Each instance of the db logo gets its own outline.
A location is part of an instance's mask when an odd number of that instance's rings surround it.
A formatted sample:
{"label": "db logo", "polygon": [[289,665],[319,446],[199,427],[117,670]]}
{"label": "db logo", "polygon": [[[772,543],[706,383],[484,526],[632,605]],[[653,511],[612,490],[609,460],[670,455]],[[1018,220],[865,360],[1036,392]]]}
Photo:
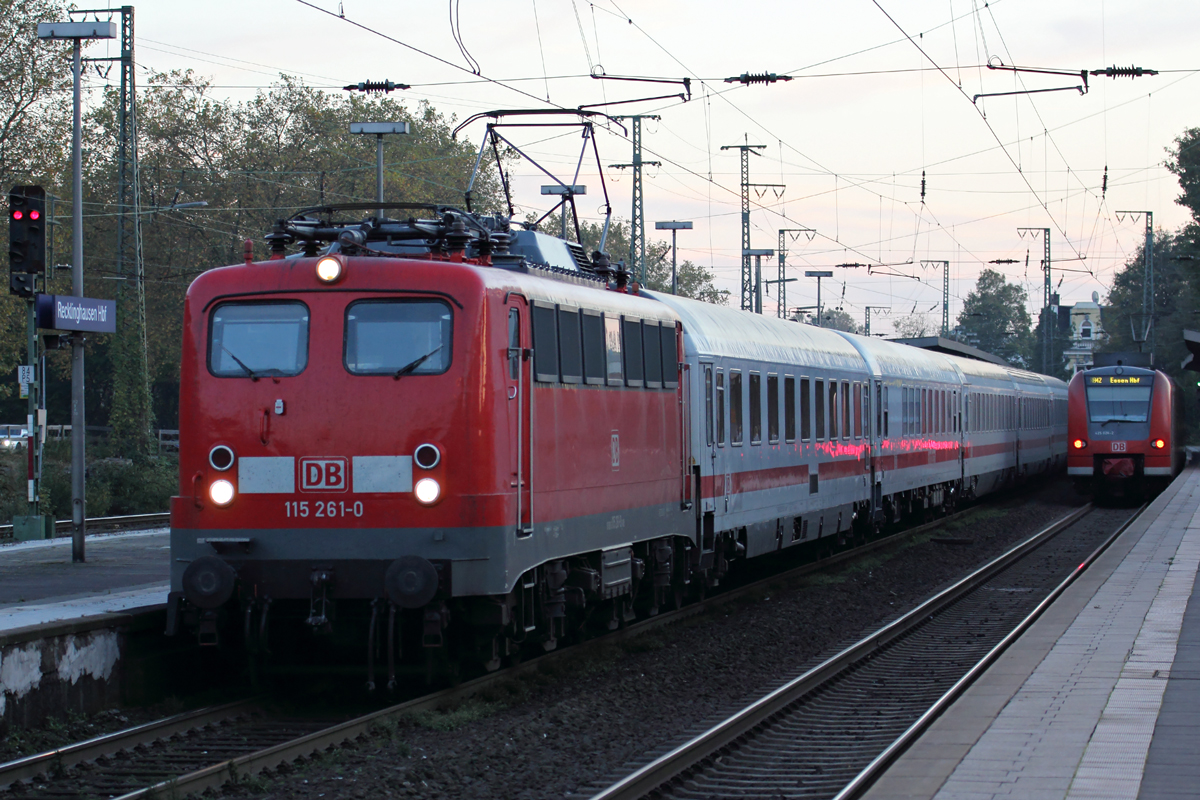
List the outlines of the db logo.
{"label": "db logo", "polygon": [[300,487],[303,492],[347,492],[348,464],[347,458],[342,457],[315,458],[310,457],[300,459],[299,467],[301,474]]}
{"label": "db logo", "polygon": [[1126,452],[1126,442],[1122,441],[1112,441],[1111,446],[1112,452]]}

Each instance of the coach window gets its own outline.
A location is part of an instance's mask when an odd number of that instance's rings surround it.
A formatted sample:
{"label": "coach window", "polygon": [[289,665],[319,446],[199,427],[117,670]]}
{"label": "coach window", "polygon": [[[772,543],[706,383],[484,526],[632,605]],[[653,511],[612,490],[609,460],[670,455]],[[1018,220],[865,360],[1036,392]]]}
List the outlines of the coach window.
{"label": "coach window", "polygon": [[[210,326],[209,370],[214,376],[227,377],[293,376],[303,372],[307,364],[309,333],[309,309],[301,302],[244,303],[223,303],[212,312]],[[399,367],[408,362],[401,361]]]}
{"label": "coach window", "polygon": [[606,315],[603,320],[604,324],[604,330],[606,357],[606,373],[608,385],[623,385],[624,381],[620,317],[610,317]]}
{"label": "coach window", "polygon": [[768,439],[771,444],[779,443],[779,383],[777,375],[769,375],[767,381],[767,405],[768,427]]}
{"label": "coach window", "polygon": [[842,418],[842,437],[848,440],[851,436],[851,427],[852,421],[850,383],[843,381],[841,385],[842,405],[843,409]]}
{"label": "coach window", "polygon": [[814,394],[815,426],[815,441],[823,441],[825,438],[825,382],[822,380],[816,380]]}
{"label": "coach window", "polygon": [[[388,375],[398,379],[406,375],[427,375],[444,373],[451,364],[452,314],[449,304],[439,300],[367,300],[351,303],[346,310],[344,364],[349,373],[361,375]],[[551,380],[557,379],[557,363],[556,358],[551,367]],[[553,306],[549,306],[551,334],[553,340]]]}
{"label": "coach window", "polygon": [[661,353],[661,345],[658,322],[644,321],[642,329],[644,348],[645,378],[645,387],[657,389],[662,387],[662,379],[663,367]]}
{"label": "coach window", "polygon": [[837,381],[829,380],[828,404],[829,426],[829,437],[830,441],[836,440],[839,435],[839,420],[838,385]]}
{"label": "coach window", "polygon": [[662,375],[662,386],[667,389],[674,389],[678,387],[679,365],[675,323],[669,321],[661,323],[660,332],[660,348],[663,374]]}
{"label": "coach window", "polygon": [[558,331],[561,381],[565,384],[577,384],[583,381],[583,368],[581,334],[578,310],[560,307],[558,311]]}
{"label": "coach window", "polygon": [[625,371],[626,385],[632,387],[641,387],[644,383],[644,368],[642,344],[642,330],[640,320],[622,317],[622,340],[625,358]]}
{"label": "coach window", "polygon": [[715,376],[716,388],[716,444],[722,448],[725,444],[725,426],[726,390],[723,371],[718,369]]}
{"label": "coach window", "polygon": [[732,445],[739,446],[743,443],[743,388],[741,371],[731,369],[729,378],[730,402],[730,437]]}
{"label": "coach window", "polygon": [[853,413],[854,421],[854,438],[862,438],[862,385],[856,382],[853,386],[853,403],[854,409]]}
{"label": "coach window", "polygon": [[555,305],[534,301],[531,314],[533,330],[534,360],[534,371],[536,380],[543,382],[557,382],[559,373]]}
{"label": "coach window", "polygon": [[706,400],[706,443],[711,446],[714,442],[714,423],[713,419],[714,407],[714,396],[713,373],[711,365],[705,365],[704,370],[704,379],[705,387],[704,392]]}
{"label": "coach window", "polygon": [[886,386],[882,386],[879,395],[878,402],[882,412],[882,426],[881,424],[882,436],[885,438],[889,437],[889,415],[888,400],[890,393],[890,389]]}
{"label": "coach window", "polygon": [[794,441],[796,437],[796,427],[795,378],[792,376],[785,376],[784,387],[784,417],[785,441],[790,443]]}
{"label": "coach window", "polygon": [[583,309],[581,313],[583,365],[584,383],[594,385],[603,385],[606,377],[606,362],[604,327],[603,319],[599,312]]}
{"label": "coach window", "polygon": [[752,371],[749,375],[749,400],[750,422],[750,438],[752,446],[760,444],[762,440],[762,391],[760,374]]}
{"label": "coach window", "polygon": [[800,382],[800,433],[802,441],[809,441],[812,437],[812,422],[811,413],[812,409],[811,394],[811,381],[807,378],[802,378]]}
{"label": "coach window", "polygon": [[946,433],[948,429],[948,424],[946,404],[946,390],[938,390],[938,409],[939,433]]}

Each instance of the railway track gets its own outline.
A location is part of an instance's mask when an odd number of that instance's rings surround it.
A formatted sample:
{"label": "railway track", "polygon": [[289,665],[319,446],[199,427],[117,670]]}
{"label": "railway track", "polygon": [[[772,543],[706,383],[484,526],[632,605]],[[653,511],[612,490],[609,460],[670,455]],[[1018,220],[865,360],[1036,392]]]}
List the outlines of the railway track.
{"label": "railway track", "polygon": [[645,797],[687,799],[722,797],[757,798],[848,798],[856,796],[1030,624],[1140,513],[1085,506],[1061,519],[926,602],[691,739],[594,794],[593,800],[632,800]]}
{"label": "railway track", "polygon": [[715,595],[707,600],[636,623],[615,633],[446,689],[343,722],[274,716],[252,701],[237,702],[180,715],[0,765],[0,787],[9,787],[0,800],[73,796],[117,797],[121,800],[154,796],[179,796],[221,786],[232,777],[256,773],[369,734],[374,727],[404,715],[453,706],[499,683],[539,669],[550,660],[594,646],[602,647],[705,612],[709,603],[728,601],[857,558],[937,528],[964,516],[969,510],[940,519]]}
{"label": "railway track", "polygon": [[[92,533],[120,528],[133,529],[166,525],[170,522],[170,512],[155,513],[87,518],[85,528]],[[69,519],[62,519],[55,522],[56,533],[69,532],[73,526],[73,521]],[[12,537],[13,532],[13,524],[0,525],[0,538]]]}

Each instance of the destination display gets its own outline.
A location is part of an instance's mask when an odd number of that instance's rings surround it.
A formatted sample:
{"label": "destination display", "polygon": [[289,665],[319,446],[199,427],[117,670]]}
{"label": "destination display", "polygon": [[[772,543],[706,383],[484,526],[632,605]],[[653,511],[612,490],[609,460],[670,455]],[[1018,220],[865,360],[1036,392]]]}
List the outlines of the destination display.
{"label": "destination display", "polygon": [[1088,376],[1088,385],[1127,385],[1131,386],[1144,385],[1151,385],[1153,376],[1108,376]]}
{"label": "destination display", "polygon": [[102,333],[114,333],[116,329],[116,301],[72,296],[38,294],[35,301],[37,324],[39,328],[57,330],[84,331]]}

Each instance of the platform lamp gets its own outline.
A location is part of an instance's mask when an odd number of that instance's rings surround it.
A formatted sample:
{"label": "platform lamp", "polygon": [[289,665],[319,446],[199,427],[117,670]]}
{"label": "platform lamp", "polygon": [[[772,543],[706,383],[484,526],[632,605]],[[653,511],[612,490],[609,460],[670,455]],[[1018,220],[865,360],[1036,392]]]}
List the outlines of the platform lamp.
{"label": "platform lamp", "polygon": [[817,325],[823,328],[821,298],[821,280],[824,278],[833,278],[833,271],[807,270],[804,277],[813,277],[817,278]]}
{"label": "platform lamp", "polygon": [[678,294],[677,289],[677,244],[676,239],[678,230],[689,230],[693,229],[693,221],[656,221],[655,226],[656,230],[671,230],[672,234],[672,268],[671,291],[672,295]]}
{"label": "platform lamp", "polygon": [[[350,133],[358,135],[374,135],[377,139],[377,157],[376,161],[377,181],[376,201],[381,205],[384,201],[384,174],[383,139],[385,135],[406,135],[410,133],[409,122],[351,122],[350,127]],[[384,219],[384,212],[380,207],[376,218],[381,221]]]}
{"label": "platform lamp", "polygon": [[770,257],[774,255],[774,249],[743,249],[742,252],[743,257],[755,257],[755,275],[754,308],[755,313],[762,315],[762,292],[761,261],[763,257]]}
{"label": "platform lamp", "polygon": [[[83,40],[116,39],[118,35],[115,21],[95,21],[38,23],[38,37],[43,40],[73,40],[73,116],[72,165],[73,194],[72,223],[73,227],[72,290],[76,297],[84,296],[83,267],[81,133],[81,50]],[[84,350],[82,334],[72,336],[72,463],[71,472],[73,529],[72,560],[77,563],[85,561],[85,441]]]}

